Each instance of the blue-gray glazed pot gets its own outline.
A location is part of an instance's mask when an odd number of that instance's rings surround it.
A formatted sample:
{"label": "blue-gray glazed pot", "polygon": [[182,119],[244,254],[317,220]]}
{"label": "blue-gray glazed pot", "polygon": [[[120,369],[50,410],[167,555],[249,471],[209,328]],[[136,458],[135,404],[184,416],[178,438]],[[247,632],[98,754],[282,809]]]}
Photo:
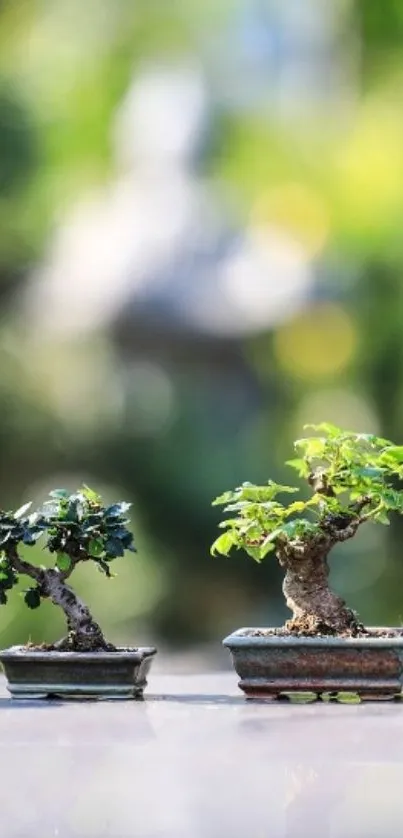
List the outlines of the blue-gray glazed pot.
{"label": "blue-gray glazed pot", "polygon": [[13,698],[44,698],[55,696],[75,698],[84,697],[111,699],[125,699],[141,697],[147,684],[147,677],[156,649],[152,647],[133,649],[120,649],[110,652],[64,652],[40,650],[19,646],[15,646],[0,652],[0,657],[7,679],[7,687]]}
{"label": "blue-gray glazed pot", "polygon": [[[222,643],[230,650],[235,670],[240,678],[239,685],[248,698],[276,698],[283,693],[306,692],[320,694],[325,693],[355,692],[364,700],[393,698],[401,695],[403,672],[403,629],[369,629],[375,635],[356,637],[312,637],[277,635],[270,629],[243,628],[229,635]],[[381,631],[395,633],[395,636],[375,636]]]}

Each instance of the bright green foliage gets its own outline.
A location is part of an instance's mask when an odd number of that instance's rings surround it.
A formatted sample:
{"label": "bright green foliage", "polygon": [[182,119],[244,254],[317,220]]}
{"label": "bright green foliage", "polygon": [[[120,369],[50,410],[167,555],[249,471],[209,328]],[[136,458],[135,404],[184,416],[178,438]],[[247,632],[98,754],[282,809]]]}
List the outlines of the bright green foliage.
{"label": "bright green foliage", "polygon": [[359,521],[371,520],[389,525],[389,512],[403,512],[403,491],[398,485],[403,476],[403,447],[373,435],[347,432],[327,423],[311,427],[318,435],[297,440],[294,445],[298,457],[287,462],[301,477],[307,479],[313,493],[309,499],[292,501],[286,506],[277,499],[280,494],[298,492],[296,488],[279,485],[270,480],[265,487],[246,483],[234,491],[224,492],[212,505],[225,504],[225,512],[232,513],[218,526],[225,530],[215,541],[211,549],[212,554],[220,553],[227,556],[232,548],[243,548],[255,561],[260,561],[281,542],[303,543],[325,530],[329,523],[342,528],[359,516]]}
{"label": "bright green foliage", "polygon": [[[32,504],[26,504],[15,512],[0,512],[0,604],[7,604],[7,593],[19,580],[19,574],[23,572],[18,551],[21,545],[33,546],[42,535],[47,535],[46,549],[55,556],[55,568],[65,580],[80,561],[92,560],[101,571],[111,578],[110,564],[115,558],[123,556],[126,550],[136,552],[132,534],[128,528],[129,520],[126,516],[131,504],[124,502],[103,506],[100,496],[85,486],[81,490],[71,494],[64,489],[53,490],[41,510],[27,515]],[[31,609],[40,606],[41,596],[40,587],[36,586],[24,591],[24,600]]]}

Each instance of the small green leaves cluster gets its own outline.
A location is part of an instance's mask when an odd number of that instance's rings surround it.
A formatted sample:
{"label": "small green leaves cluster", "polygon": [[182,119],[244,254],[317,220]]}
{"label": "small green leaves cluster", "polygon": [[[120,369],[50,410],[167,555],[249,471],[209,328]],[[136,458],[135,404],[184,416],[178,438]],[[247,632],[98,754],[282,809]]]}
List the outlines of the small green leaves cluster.
{"label": "small green leaves cluster", "polygon": [[68,572],[73,564],[81,560],[92,559],[107,576],[111,577],[110,562],[119,557],[123,556],[126,550],[136,552],[132,534],[128,528],[129,521],[127,513],[131,505],[125,502],[116,503],[106,507],[102,505],[100,496],[85,486],[82,490],[71,495],[64,490],[56,490],[50,493],[50,500],[46,502],[48,540],[46,546],[51,553],[56,554],[56,566],[64,573]]}
{"label": "small green leaves cluster", "polygon": [[[0,604],[7,604],[7,592],[18,583],[20,574],[24,573],[24,563],[19,552],[22,546],[32,547],[42,536],[46,539],[44,546],[55,558],[54,568],[65,580],[79,562],[91,560],[108,577],[112,577],[110,566],[112,561],[124,555],[126,551],[136,552],[127,514],[131,504],[124,502],[104,506],[101,497],[89,487],[85,486],[73,494],[61,488],[49,493],[49,498],[40,510],[30,513],[31,503],[26,504],[15,512],[0,511]],[[41,590],[39,584],[23,592],[25,601],[29,608],[37,608],[41,601]]]}
{"label": "small green leaves cluster", "polygon": [[281,485],[269,480],[267,485],[257,486],[250,483],[244,483],[234,491],[227,492],[213,500],[213,505],[225,504],[225,513],[231,513],[231,516],[220,523],[219,527],[225,530],[215,541],[211,549],[212,554],[220,553],[227,556],[232,548],[243,548],[255,561],[260,561],[270,552],[274,551],[279,537],[284,537],[290,539],[303,538],[314,532],[315,524],[305,517],[297,517],[308,507],[309,503],[301,500],[296,500],[285,506],[278,499],[278,495],[285,493],[297,493],[297,488]]}
{"label": "small green leaves cluster", "polygon": [[360,521],[369,520],[388,525],[390,512],[403,513],[403,490],[398,486],[403,477],[403,447],[374,435],[349,432],[327,423],[305,427],[314,430],[315,435],[297,440],[294,444],[296,457],[286,463],[309,483],[312,494],[308,499],[293,500],[285,506],[277,496],[299,492],[297,488],[278,484],[271,481],[261,487],[247,482],[234,491],[226,492],[214,500],[213,505],[224,505],[224,511],[230,515],[218,526],[225,530],[215,541],[211,549],[212,554],[228,555],[232,548],[243,549],[256,561],[260,561],[269,553],[275,551],[280,543],[303,544],[322,532],[329,524],[344,526],[360,514]]}
{"label": "small green leaves cluster", "polygon": [[[0,511],[0,604],[7,604],[7,592],[18,583],[19,577],[14,567],[13,557],[19,545],[33,546],[46,531],[47,525],[46,519],[42,512],[35,512],[28,514],[32,504],[28,502],[14,512]],[[37,607],[40,603],[40,598],[36,588],[31,588],[25,592],[25,603],[30,607]]]}
{"label": "small green leaves cluster", "polygon": [[33,546],[46,529],[46,521],[44,515],[38,512],[27,515],[30,509],[32,504],[28,503],[14,512],[6,512],[0,511],[0,550],[4,550],[8,543],[16,544],[21,543],[28,545]]}

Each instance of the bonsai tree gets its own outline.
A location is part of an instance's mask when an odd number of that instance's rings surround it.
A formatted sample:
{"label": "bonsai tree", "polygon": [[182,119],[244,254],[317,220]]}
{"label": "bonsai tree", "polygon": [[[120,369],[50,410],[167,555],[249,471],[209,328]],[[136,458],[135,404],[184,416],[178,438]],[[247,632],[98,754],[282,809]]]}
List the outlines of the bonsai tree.
{"label": "bonsai tree", "polygon": [[321,435],[296,440],[295,447],[298,457],[287,462],[307,484],[309,496],[284,504],[277,498],[284,494],[295,494],[299,489],[270,481],[263,487],[244,482],[238,490],[225,492],[212,503],[223,504],[229,516],[219,526],[225,530],[212,545],[211,552],[227,556],[232,548],[243,550],[259,563],[270,553],[274,553],[285,572],[283,591],[293,617],[284,625],[287,632],[303,635],[317,634],[354,635],[367,633],[355,614],[342,599],[330,590],[328,583],[328,556],[334,546],[355,536],[361,525],[372,522],[388,525],[390,512],[403,512],[403,492],[398,483],[403,476],[403,447],[373,435],[347,432],[325,423],[317,426],[306,426]]}
{"label": "bonsai tree", "polygon": [[[41,510],[30,513],[31,503],[26,504],[15,512],[0,511],[0,604],[6,604],[9,590],[15,586],[21,577],[28,577],[32,583],[24,593],[25,604],[32,609],[39,607],[43,599],[49,599],[63,610],[66,618],[68,631],[67,637],[49,647],[58,650],[82,651],[115,650],[111,644],[107,643],[99,626],[94,620],[87,605],[76,595],[67,582],[74,570],[80,563],[90,561],[108,577],[112,577],[111,564],[117,557],[123,556],[126,550],[135,552],[132,533],[127,528],[129,503],[116,503],[106,507],[102,505],[100,496],[87,487],[73,494],[60,490],[53,491]],[[39,538],[46,538],[44,547],[53,559],[51,568],[34,564],[21,555],[21,547],[35,545]]]}

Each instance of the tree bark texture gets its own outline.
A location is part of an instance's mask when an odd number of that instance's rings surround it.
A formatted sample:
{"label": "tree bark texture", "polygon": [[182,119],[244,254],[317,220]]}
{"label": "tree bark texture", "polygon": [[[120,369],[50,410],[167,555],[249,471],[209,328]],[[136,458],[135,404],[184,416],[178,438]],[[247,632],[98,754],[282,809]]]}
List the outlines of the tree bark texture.
{"label": "tree bark texture", "polygon": [[44,572],[44,579],[41,586],[43,593],[49,597],[53,603],[63,609],[67,622],[68,636],[54,645],[58,650],[85,651],[109,650],[115,648],[107,643],[99,626],[93,618],[88,607],[66,583],[60,576],[59,572],[51,569]]}
{"label": "tree bark texture", "polygon": [[88,607],[67,584],[61,572],[55,569],[45,569],[34,566],[19,557],[15,550],[9,555],[13,565],[18,573],[28,576],[36,582],[41,596],[48,597],[54,604],[62,609],[66,618],[68,633],[67,637],[53,644],[53,648],[63,651],[88,651],[115,650],[114,646],[106,641],[100,628],[93,618]]}
{"label": "tree bark texture", "polygon": [[329,569],[327,558],[330,547],[328,540],[323,538],[309,545],[305,544],[300,547],[290,545],[279,553],[280,564],[286,569],[283,585],[283,591],[288,608],[292,611],[293,617],[286,625],[287,629],[294,633],[301,634],[355,634],[363,629],[352,610],[347,607],[343,599],[331,591],[328,581]]}

